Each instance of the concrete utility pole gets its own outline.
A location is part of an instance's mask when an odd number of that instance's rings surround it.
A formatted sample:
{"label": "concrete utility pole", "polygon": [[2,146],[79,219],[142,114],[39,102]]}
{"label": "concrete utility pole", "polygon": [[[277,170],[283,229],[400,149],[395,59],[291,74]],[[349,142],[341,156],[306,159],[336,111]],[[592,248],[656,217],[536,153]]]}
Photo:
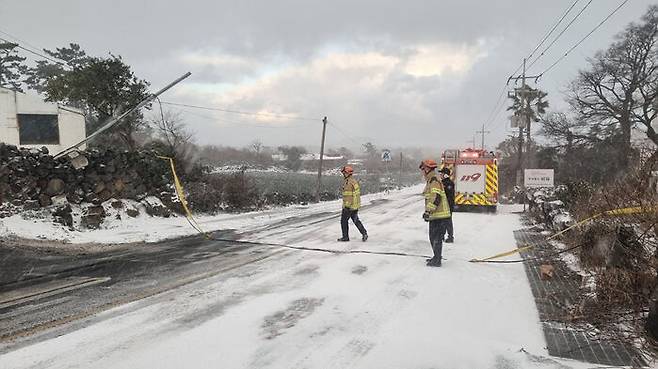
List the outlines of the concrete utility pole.
{"label": "concrete utility pole", "polygon": [[516,88],[513,96],[517,96],[517,92],[520,99],[520,108],[522,120],[522,124],[519,124],[518,161],[517,178],[522,178],[522,172],[525,167],[523,152],[523,138],[524,129],[526,130],[528,143],[527,152],[529,152],[530,146],[530,132],[531,128],[530,124],[529,103],[528,97],[530,94],[529,88],[526,83],[526,79],[533,79],[537,80],[540,76],[526,76],[526,60],[524,57],[523,62],[523,70],[522,75],[516,77],[512,76],[509,77],[507,83],[513,80],[516,82],[521,79],[522,83],[522,86],[519,92]]}
{"label": "concrete utility pole", "polygon": [[320,203],[321,181],[322,173],[323,159],[325,140],[327,120],[327,119],[326,115],[322,120],[323,125],[322,134],[321,146],[320,153],[318,173],[318,179],[316,193],[316,201]]}
{"label": "concrete utility pole", "polygon": [[475,134],[472,139],[473,140],[465,141],[470,144],[472,148],[475,148],[476,144],[476,141]]}
{"label": "concrete utility pole", "polygon": [[485,148],[485,134],[487,134],[492,133],[489,131],[485,131],[485,126],[483,122],[482,128],[481,130],[476,132],[477,133],[482,135],[481,142],[481,147],[483,151]]}
{"label": "concrete utility pole", "polygon": [[401,151],[400,153],[400,158],[399,175],[398,184],[401,188],[402,184],[402,181],[401,183],[402,178],[403,164],[403,155]]}

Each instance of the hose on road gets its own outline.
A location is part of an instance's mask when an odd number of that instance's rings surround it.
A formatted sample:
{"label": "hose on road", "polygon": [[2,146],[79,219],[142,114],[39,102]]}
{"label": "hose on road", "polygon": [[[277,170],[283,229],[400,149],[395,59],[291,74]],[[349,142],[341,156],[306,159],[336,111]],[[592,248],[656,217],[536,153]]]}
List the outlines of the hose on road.
{"label": "hose on road", "polygon": [[217,238],[207,234],[206,238],[210,240],[217,241],[250,245],[266,246],[284,248],[298,250],[320,252],[335,254],[367,254],[391,256],[413,257],[424,258],[430,258],[431,256],[419,254],[415,254],[399,252],[371,251],[373,250],[340,250],[321,248],[317,248],[300,246],[296,246],[274,243],[252,241],[238,240],[223,238]]}

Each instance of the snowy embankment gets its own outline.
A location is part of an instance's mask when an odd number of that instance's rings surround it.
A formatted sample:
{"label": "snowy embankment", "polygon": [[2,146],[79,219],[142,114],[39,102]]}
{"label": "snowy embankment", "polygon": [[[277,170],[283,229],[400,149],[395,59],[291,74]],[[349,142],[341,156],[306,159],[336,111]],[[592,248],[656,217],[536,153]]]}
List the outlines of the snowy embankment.
{"label": "snowy embankment", "polygon": [[[140,211],[136,218],[124,217],[120,219],[116,216],[117,210],[108,205],[105,209],[108,214],[100,229],[90,230],[73,230],[51,221],[49,217],[25,217],[20,214],[0,219],[0,238],[7,238],[16,237],[28,239],[61,241],[65,243],[85,243],[112,244],[142,242],[156,242],[172,238],[194,235],[198,233],[189,224],[183,216],[172,216],[168,218],[148,216],[145,211]],[[341,200],[335,200],[308,205],[294,205],[286,207],[279,207],[263,211],[236,214],[202,215],[194,216],[204,231],[209,232],[220,230],[235,229],[241,232],[248,232],[258,230],[262,225],[287,218],[323,212],[338,212],[341,208]],[[375,200],[381,199],[401,193],[418,193],[423,190],[419,185],[398,191],[393,191],[388,194],[384,193],[377,193],[363,196],[362,202],[365,207]],[[140,203],[129,204],[139,209]]]}
{"label": "snowy embankment", "polygon": [[[318,175],[317,171],[302,170],[294,171],[278,166],[273,166],[265,168],[242,165],[225,165],[227,166],[216,167],[212,169],[210,173],[217,174],[230,174],[243,172],[248,173],[294,173],[301,174]],[[341,175],[341,168],[327,168],[323,170],[323,175]]]}
{"label": "snowy embankment", "polygon": [[[501,206],[497,215],[461,213],[455,214],[456,243],[445,246],[443,268],[427,268],[423,258],[366,254],[337,254],[290,250],[275,257],[206,279],[155,297],[108,311],[88,322],[84,328],[0,356],[0,362],[12,368],[34,368],[45,365],[51,368],[195,368],[206,367],[239,368],[465,368],[590,368],[592,364],[558,361],[548,357],[537,311],[522,264],[474,264],[467,261],[509,250],[516,246],[513,231],[522,227],[515,207]],[[336,243],[339,228],[337,219],[266,229],[254,234],[254,238],[296,246],[342,250],[391,251],[430,255],[426,223],[422,221],[423,201],[416,188],[378,196],[389,200],[361,211],[361,217],[370,234],[368,242]],[[202,220],[204,226],[245,224],[254,229],[290,214],[326,209],[336,210],[338,203],[333,202],[305,208],[288,208],[266,213]]]}

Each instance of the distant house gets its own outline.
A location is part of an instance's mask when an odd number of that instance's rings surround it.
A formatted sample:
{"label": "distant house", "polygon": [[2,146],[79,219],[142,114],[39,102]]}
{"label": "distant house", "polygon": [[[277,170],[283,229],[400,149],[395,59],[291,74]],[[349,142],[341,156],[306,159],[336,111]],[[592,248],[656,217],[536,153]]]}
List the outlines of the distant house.
{"label": "distant house", "polygon": [[82,112],[78,109],[61,106],[55,103],[46,102],[38,96],[29,95],[0,87],[0,142],[28,148],[39,148],[44,146],[48,148],[50,154],[54,155],[86,138],[85,119]]}

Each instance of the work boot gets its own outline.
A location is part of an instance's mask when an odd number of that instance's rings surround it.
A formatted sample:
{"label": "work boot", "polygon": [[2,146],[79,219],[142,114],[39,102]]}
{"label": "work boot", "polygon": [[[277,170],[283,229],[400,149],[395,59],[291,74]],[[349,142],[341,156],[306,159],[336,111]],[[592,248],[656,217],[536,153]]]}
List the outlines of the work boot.
{"label": "work boot", "polygon": [[363,234],[362,237],[362,241],[365,242],[367,241],[368,237],[368,235],[367,234]]}
{"label": "work boot", "polygon": [[454,239],[453,237],[449,237],[443,242],[448,243],[454,243]]}
{"label": "work boot", "polygon": [[441,267],[441,259],[435,260],[436,259],[432,259],[425,265],[432,267]]}
{"label": "work boot", "polygon": [[339,242],[348,242],[350,241],[348,237],[342,237],[336,240]]}

